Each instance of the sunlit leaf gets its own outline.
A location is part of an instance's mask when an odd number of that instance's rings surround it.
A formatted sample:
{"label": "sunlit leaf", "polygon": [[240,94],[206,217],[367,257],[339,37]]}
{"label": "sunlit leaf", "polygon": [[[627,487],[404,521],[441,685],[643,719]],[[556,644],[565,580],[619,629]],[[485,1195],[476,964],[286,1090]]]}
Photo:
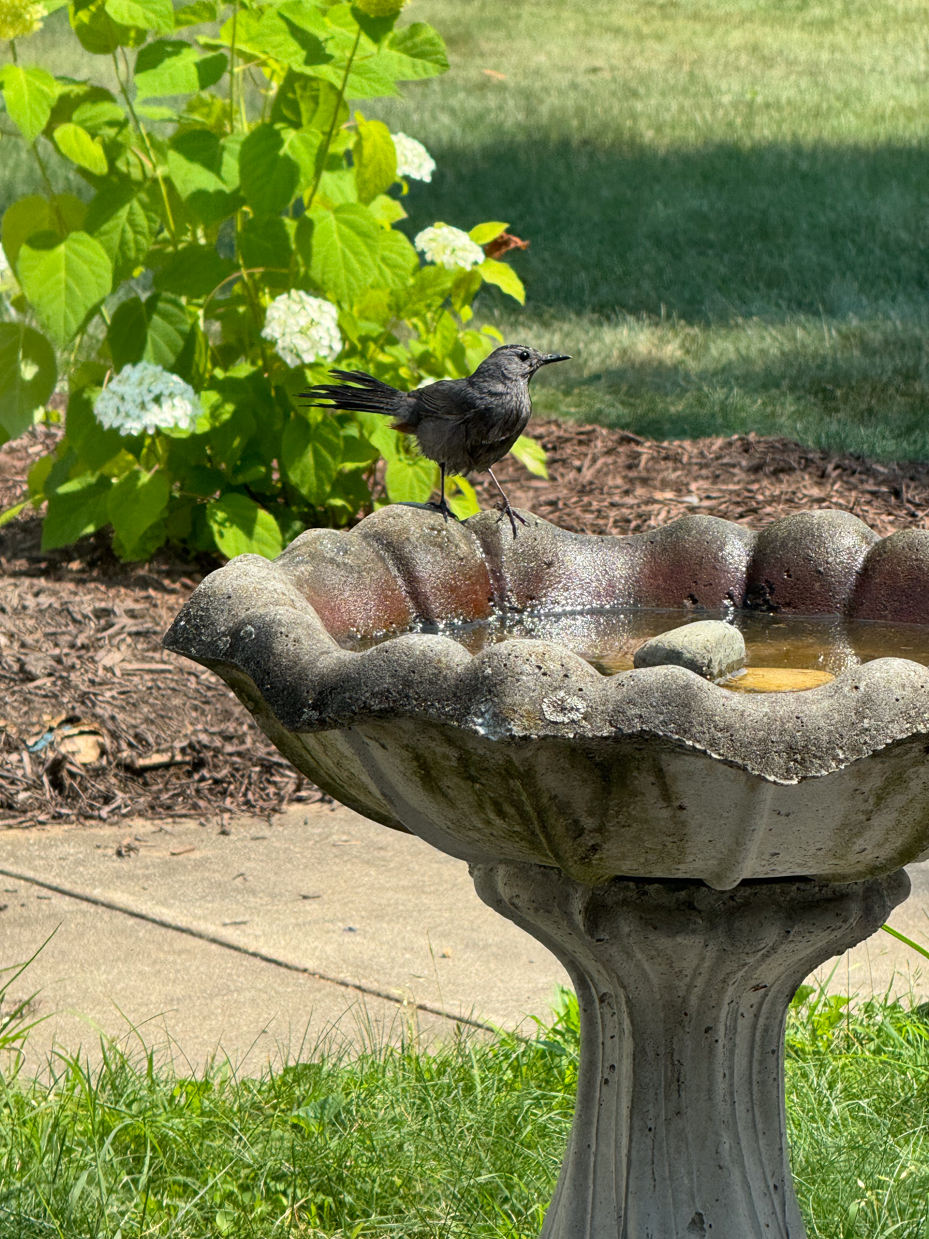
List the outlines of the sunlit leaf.
{"label": "sunlit leaf", "polygon": [[62,239],[50,232],[38,234],[20,248],[17,264],[17,273],[21,286],[39,321],[54,343],[62,347],[70,342],[92,309],[109,294],[112,284],[112,263],[100,243],[85,232],[77,231]]}
{"label": "sunlit leaf", "polygon": [[487,258],[475,269],[480,272],[485,282],[498,286],[505,293],[511,296],[521,304],[525,304],[525,288],[520,278],[512,268],[507,263]]}
{"label": "sunlit leaf", "polygon": [[33,143],[48,123],[52,107],[58,95],[59,88],[54,78],[46,71],[35,67],[25,68],[16,64],[6,64],[0,76],[7,111],[28,144]]}
{"label": "sunlit leaf", "polygon": [[521,435],[511,449],[511,453],[533,475],[542,478],[548,479],[549,475],[547,468],[547,453],[539,442],[526,435]]}
{"label": "sunlit leaf", "polygon": [[208,525],[222,554],[229,558],[248,553],[255,553],[270,559],[280,554],[283,549],[283,542],[279,528],[273,517],[247,496],[236,493],[229,493],[210,502],[206,509]]}
{"label": "sunlit leaf", "polygon": [[62,155],[70,159],[79,166],[98,176],[105,176],[108,170],[108,163],[101,143],[93,138],[84,128],[77,124],[67,123],[57,127],[54,132],[55,143]]}
{"label": "sunlit leaf", "polygon": [[0,426],[9,438],[17,437],[33,424],[36,415],[54,391],[57,375],[55,354],[47,339],[39,332],[21,322],[0,323]]}

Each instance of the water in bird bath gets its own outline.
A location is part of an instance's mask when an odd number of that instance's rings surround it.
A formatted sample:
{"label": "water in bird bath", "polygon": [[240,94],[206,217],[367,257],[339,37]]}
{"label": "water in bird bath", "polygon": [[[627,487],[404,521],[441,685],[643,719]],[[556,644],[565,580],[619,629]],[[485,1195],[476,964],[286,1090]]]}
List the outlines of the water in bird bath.
{"label": "water in bird bath", "polygon": [[[568,647],[603,674],[611,675],[632,669],[634,652],[645,640],[694,621],[717,617],[732,623],[740,630],[746,642],[746,671],[723,682],[735,691],[781,691],[814,688],[853,666],[882,657],[900,657],[929,666],[929,627],[843,619],[838,617],[797,617],[746,610],[717,613],[672,609],[628,609],[549,614],[535,612],[503,613],[477,623],[421,624],[411,631],[449,636],[475,654],[497,642],[516,638],[542,640]],[[400,633],[342,640],[343,647],[359,652]]]}

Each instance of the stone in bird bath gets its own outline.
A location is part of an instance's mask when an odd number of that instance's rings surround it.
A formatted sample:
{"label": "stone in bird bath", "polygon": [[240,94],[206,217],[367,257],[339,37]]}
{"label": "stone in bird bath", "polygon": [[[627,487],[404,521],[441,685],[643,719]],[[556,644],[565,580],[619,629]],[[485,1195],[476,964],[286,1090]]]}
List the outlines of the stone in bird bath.
{"label": "stone in bird bath", "polygon": [[743,635],[732,625],[718,620],[706,620],[683,625],[645,641],[634,654],[634,668],[670,665],[681,666],[709,680],[717,681],[744,667],[746,659],[746,649]]}

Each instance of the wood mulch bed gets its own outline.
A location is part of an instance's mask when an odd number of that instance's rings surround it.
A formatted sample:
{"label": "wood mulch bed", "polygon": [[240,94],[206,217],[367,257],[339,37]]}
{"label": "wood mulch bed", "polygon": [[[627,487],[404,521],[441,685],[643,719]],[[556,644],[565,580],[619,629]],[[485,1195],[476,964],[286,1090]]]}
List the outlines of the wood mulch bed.
{"label": "wood mulch bed", "polygon": [[[41,552],[39,517],[33,514],[0,527],[0,827],[139,817],[190,817],[224,821],[233,813],[271,814],[292,804],[326,799],[277,755],[223,683],[210,673],[162,651],[159,638],[211,562],[181,563],[165,557],[145,566],[123,566],[113,558],[105,535],[96,535],[63,552]],[[830,507],[851,511],[883,535],[908,527],[929,527],[929,464],[886,465],[804,448],[790,442],[746,436],[665,443],[647,441],[622,431],[558,422],[536,422],[531,429],[549,453],[550,480],[532,479],[511,459],[497,470],[514,503],[577,532],[627,534],[666,523],[686,513],[701,512],[760,528],[774,519],[805,508]],[[14,503],[24,491],[27,469],[54,443],[54,431],[40,430],[0,449],[0,510]],[[484,479],[477,488],[483,505],[495,506],[495,491]]]}

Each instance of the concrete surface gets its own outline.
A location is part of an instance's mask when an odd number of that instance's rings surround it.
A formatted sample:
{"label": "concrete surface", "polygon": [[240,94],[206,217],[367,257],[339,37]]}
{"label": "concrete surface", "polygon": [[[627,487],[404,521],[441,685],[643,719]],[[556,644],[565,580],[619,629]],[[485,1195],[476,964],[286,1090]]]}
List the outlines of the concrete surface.
{"label": "concrete surface", "polygon": [[293,810],[268,824],[254,818],[232,824],[230,835],[192,823],[0,833],[0,916],[5,964],[27,959],[54,930],[55,935],[12,990],[17,998],[41,989],[37,1012],[54,1015],[33,1033],[33,1048],[45,1052],[56,1039],[69,1049],[94,1047],[101,1031],[120,1038],[135,1024],[147,1041],[168,1045],[196,1065],[216,1049],[251,1062],[330,1034],[356,1042],[370,1023],[376,1036],[401,1035],[413,1022],[428,1035],[451,1035],[457,1019],[515,1027],[529,1014],[546,1015],[557,983],[568,983],[563,969],[545,949],[478,901],[464,863],[444,856],[414,837],[386,829],[342,807]]}
{"label": "concrete surface", "polygon": [[[174,823],[0,832],[0,921],[4,967],[28,959],[54,930],[54,936],[9,992],[16,999],[39,991],[34,1010],[49,1017],[31,1036],[32,1054],[41,1060],[56,1041],[68,1050],[94,1051],[101,1034],[133,1040],[135,1026],[144,1040],[195,1066],[217,1051],[250,1068],[325,1038],[356,1045],[366,1038],[400,1037],[415,1028],[428,1037],[451,1035],[458,1019],[514,1027],[531,1015],[546,1016],[556,985],[568,983],[561,965],[537,942],[479,902],[463,862],[448,858],[416,838],[386,829],[343,807],[292,810],[269,824],[253,819],[233,822],[228,835],[217,834],[216,824]],[[840,992],[915,991],[929,998],[929,961],[880,932],[819,974]],[[910,867],[915,893],[889,919],[893,926],[929,948],[929,863]]]}

